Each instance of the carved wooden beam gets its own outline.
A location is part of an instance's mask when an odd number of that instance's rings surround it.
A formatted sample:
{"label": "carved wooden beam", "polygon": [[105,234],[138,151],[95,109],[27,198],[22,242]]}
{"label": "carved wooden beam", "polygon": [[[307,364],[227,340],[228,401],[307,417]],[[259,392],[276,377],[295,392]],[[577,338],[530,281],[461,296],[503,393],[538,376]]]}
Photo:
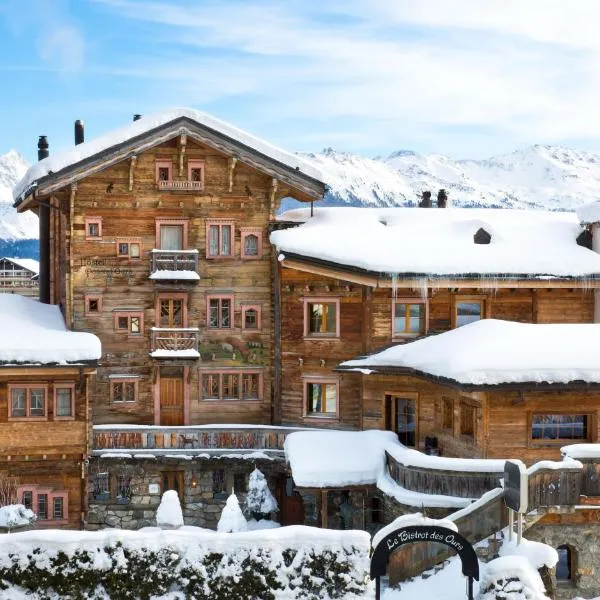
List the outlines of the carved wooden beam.
{"label": "carved wooden beam", "polygon": [[273,178],[271,184],[270,199],[269,216],[271,220],[274,219],[275,213],[275,207],[276,195],[278,191],[278,180],[275,178]]}
{"label": "carved wooden beam", "polygon": [[184,158],[187,140],[187,135],[183,133],[180,136],[179,144],[180,148],[179,159],[179,177],[183,176],[184,170]]}
{"label": "carved wooden beam", "polygon": [[234,172],[236,165],[238,161],[238,158],[234,156],[235,157],[230,157],[228,160],[228,167],[229,181],[228,192],[232,193],[233,187],[233,182]]}
{"label": "carved wooden beam", "polygon": [[131,156],[130,160],[129,171],[129,185],[128,187],[129,191],[133,191],[134,176],[134,172],[137,160],[137,158],[134,154],[134,156]]}

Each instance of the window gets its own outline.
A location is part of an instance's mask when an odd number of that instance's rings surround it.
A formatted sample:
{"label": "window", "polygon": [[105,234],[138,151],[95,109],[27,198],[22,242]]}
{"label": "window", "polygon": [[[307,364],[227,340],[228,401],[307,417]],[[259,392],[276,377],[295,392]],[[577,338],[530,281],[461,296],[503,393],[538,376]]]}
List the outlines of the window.
{"label": "window", "polygon": [[116,496],[118,500],[125,501],[129,502],[132,494],[131,489],[131,477],[128,475],[124,475],[120,474],[117,478],[117,485]]}
{"label": "window", "polygon": [[122,402],[136,402],[138,398],[138,379],[124,379],[111,380],[110,387],[110,394],[111,402],[119,403]]}
{"label": "window", "polygon": [[60,520],[64,519],[64,499],[61,497],[53,497],[53,516],[54,520]]}
{"label": "window", "polygon": [[31,491],[23,491],[22,496],[22,503],[26,508],[31,509],[33,508],[33,492]]}
{"label": "window", "polygon": [[314,417],[333,417],[337,416],[338,408],[337,404],[338,394],[338,381],[304,381],[305,403],[305,416]]}
{"label": "window", "polygon": [[47,404],[46,400],[47,386],[42,384],[36,385],[9,384],[8,389],[8,393],[10,400],[10,404],[9,419],[17,419],[21,418],[28,419],[47,419]]}
{"label": "window", "polygon": [[188,219],[180,219],[158,218],[155,221],[155,243],[157,249],[166,250],[182,250],[187,248],[188,240]]}
{"label": "window", "polygon": [[304,333],[305,337],[312,336],[335,337],[339,337],[339,299],[311,299],[305,301],[304,326]]}
{"label": "window", "polygon": [[102,472],[100,473],[96,473],[93,480],[93,496],[95,500],[107,500],[110,494],[109,479],[109,472]]}
{"label": "window", "polygon": [[84,299],[85,305],[85,312],[85,316],[96,315],[102,312],[102,296],[96,295],[86,295]]}
{"label": "window", "polygon": [[233,255],[232,241],[233,225],[233,221],[213,220],[206,220],[206,252],[207,258],[229,257]]}
{"label": "window", "polygon": [[418,302],[406,300],[398,300],[393,303],[393,337],[404,336],[413,336],[422,334],[426,332],[426,304],[423,302]]}
{"label": "window", "polygon": [[85,217],[85,236],[86,240],[96,240],[102,238],[102,217]]}
{"label": "window", "polygon": [[234,473],[234,491],[237,495],[237,493],[247,493],[247,478],[245,473]]}
{"label": "window", "polygon": [[484,304],[484,300],[475,298],[465,298],[461,299],[456,299],[455,305],[454,326],[459,327],[481,319],[485,317]]}
{"label": "window", "polygon": [[546,441],[561,440],[588,440],[588,415],[548,414],[533,414],[532,419],[531,436],[533,440],[542,440]]}
{"label": "window", "polygon": [[170,182],[172,179],[172,161],[167,159],[156,160],[156,179],[157,183],[160,187],[161,182]]}
{"label": "window", "polygon": [[215,469],[213,472],[212,480],[212,484],[213,498],[224,499],[228,496],[227,495],[225,487],[225,477],[223,469]]}
{"label": "window", "polygon": [[233,296],[215,296],[209,295],[207,298],[207,314],[208,328],[215,329],[219,328],[224,329],[233,327]]}
{"label": "window", "polygon": [[187,326],[187,294],[174,294],[172,295],[158,295],[155,306],[157,317],[156,326],[163,328],[179,328]]}
{"label": "window", "polygon": [[244,305],[241,307],[242,311],[242,328],[245,330],[259,330],[261,327],[261,307],[257,305]]}
{"label": "window", "polygon": [[452,398],[444,397],[442,399],[442,424],[443,428],[448,430],[453,431],[454,427],[454,402]]}
{"label": "window", "polygon": [[48,494],[37,494],[37,515],[38,519],[43,520],[48,519]]}
{"label": "window", "polygon": [[475,427],[476,407],[469,403],[461,400],[460,411],[460,433],[465,436],[474,437],[475,435]]}
{"label": "window", "polygon": [[140,258],[141,254],[141,240],[137,239],[121,238],[117,238],[115,242],[117,249],[117,256],[123,258],[128,258],[135,259]]}
{"label": "window", "polygon": [[371,523],[376,524],[383,523],[383,509],[381,499],[377,497],[373,497],[370,499]]}
{"label": "window", "polygon": [[68,519],[68,492],[61,490],[57,491],[51,488],[34,485],[24,485],[17,488],[17,496],[21,498],[24,505],[35,512],[39,521],[52,521],[63,522]]}
{"label": "window", "polygon": [[566,545],[562,545],[557,548],[558,558],[558,562],[556,566],[556,578],[558,582],[567,582],[572,580],[573,566],[573,554],[570,547]]}
{"label": "window", "polygon": [[75,384],[55,384],[54,391],[54,419],[73,419],[75,415]]}
{"label": "window", "polygon": [[142,334],[143,330],[143,312],[127,312],[121,311],[119,312],[115,312],[114,317],[114,329],[118,332],[125,332],[133,336]]}
{"label": "window", "polygon": [[260,400],[262,391],[262,374],[259,372],[227,372],[217,372],[203,373],[201,377],[202,400]]}
{"label": "window", "polygon": [[248,259],[259,259],[262,255],[262,229],[258,228],[240,228],[241,240],[241,257]]}
{"label": "window", "polygon": [[197,160],[191,160],[191,158],[188,162],[188,181],[194,182],[199,185],[196,189],[203,189],[204,185],[204,162]]}

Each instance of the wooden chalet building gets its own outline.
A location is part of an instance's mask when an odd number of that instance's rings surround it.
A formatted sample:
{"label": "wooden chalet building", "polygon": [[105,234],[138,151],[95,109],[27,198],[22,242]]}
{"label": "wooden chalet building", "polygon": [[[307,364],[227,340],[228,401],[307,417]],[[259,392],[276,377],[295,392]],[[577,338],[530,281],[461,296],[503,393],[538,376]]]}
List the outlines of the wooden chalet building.
{"label": "wooden chalet building", "polygon": [[92,334],[68,332],[58,307],[45,305],[18,295],[0,294],[0,440],[0,478],[3,482],[2,492],[8,494],[0,500],[4,503],[21,503],[38,514],[37,527],[58,527],[81,528],[87,508],[86,485],[86,466],[91,450],[91,425],[87,391],[90,375],[94,374],[100,354],[100,340]]}
{"label": "wooden chalet building", "polygon": [[39,294],[39,262],[32,259],[25,259],[4,257],[0,259],[0,293],[14,293],[37,298]]}

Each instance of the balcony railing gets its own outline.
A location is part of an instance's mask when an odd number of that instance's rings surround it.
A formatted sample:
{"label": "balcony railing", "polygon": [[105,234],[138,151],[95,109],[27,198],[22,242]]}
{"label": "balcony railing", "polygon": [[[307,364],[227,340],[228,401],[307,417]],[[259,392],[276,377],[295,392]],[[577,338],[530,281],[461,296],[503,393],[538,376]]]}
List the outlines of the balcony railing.
{"label": "balcony railing", "polygon": [[159,180],[157,183],[158,190],[173,191],[203,190],[203,181],[181,180],[171,180],[167,181],[163,180]]}
{"label": "balcony railing", "polygon": [[245,427],[235,426],[193,426],[173,427],[101,425],[94,427],[94,452],[99,455],[104,450],[166,450],[203,450],[268,451],[282,453],[286,436],[290,433],[302,429],[289,427],[249,426]]}
{"label": "balcony railing", "polygon": [[198,250],[167,250],[153,249],[151,253],[152,265],[150,279],[176,279],[199,280],[198,269]]}
{"label": "balcony railing", "polygon": [[199,328],[162,328],[152,327],[152,342],[151,347],[152,355],[158,356],[171,354],[193,358],[199,358],[198,350]]}

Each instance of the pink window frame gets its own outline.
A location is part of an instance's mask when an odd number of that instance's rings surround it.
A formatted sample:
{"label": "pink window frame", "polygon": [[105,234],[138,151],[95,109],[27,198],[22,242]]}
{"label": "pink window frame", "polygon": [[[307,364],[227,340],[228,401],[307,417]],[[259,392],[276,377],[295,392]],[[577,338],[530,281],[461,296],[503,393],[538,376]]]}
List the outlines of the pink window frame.
{"label": "pink window frame", "polygon": [[188,327],[188,293],[161,293],[156,295],[155,304],[155,327],[159,328],[163,326],[160,325],[160,304],[162,300],[169,300],[173,299],[178,300],[182,300],[183,318],[183,323],[182,327]]}
{"label": "pink window frame", "polygon": [[[206,331],[212,331],[229,330],[234,329],[235,323],[235,315],[234,294],[206,294]],[[230,327],[223,327],[220,325],[221,321],[221,312],[219,315],[219,327],[210,327],[210,301],[216,299],[222,300],[229,299],[231,308],[230,323]]]}
{"label": "pink window frame", "polygon": [[168,177],[168,181],[172,181],[173,175],[173,161],[170,159],[156,159],[155,164],[155,179],[157,186],[159,181],[159,168],[168,168],[169,175]]}
{"label": "pink window frame", "polygon": [[[37,515],[38,501],[38,496],[46,494],[48,497],[48,519],[39,519],[39,524],[61,524],[63,525],[68,523],[69,508],[68,501],[68,491],[64,490],[55,490],[51,488],[34,485],[29,485],[25,484],[17,487],[17,494],[19,503],[22,502],[24,492],[32,492],[32,509]],[[54,519],[54,498],[63,498],[63,519]]]}
{"label": "pink window frame", "polygon": [[[234,247],[235,241],[235,221],[227,219],[207,219],[205,223],[205,232],[206,240],[205,247],[207,259],[216,260],[230,258],[235,255],[235,251]],[[210,254],[210,226],[219,226],[219,254],[215,255]],[[222,234],[221,232],[223,227],[230,227],[230,254],[221,254],[221,246]]]}
{"label": "pink window frame", "polygon": [[[86,294],[84,297],[84,316],[95,316],[99,315],[102,311],[103,296],[96,294]],[[89,311],[89,300],[96,300],[98,303],[98,311]]]}
{"label": "pink window frame", "polygon": [[[262,402],[264,391],[264,378],[262,369],[245,369],[241,370],[233,369],[220,369],[218,370],[201,370],[199,380],[199,397],[201,402],[225,402],[229,403],[234,402]],[[236,400],[223,398],[223,375],[239,375],[239,398]],[[242,399],[243,389],[243,375],[258,375],[258,399]],[[203,378],[206,376],[217,376],[219,383],[219,398],[203,398]]]}
{"label": "pink window frame", "polygon": [[[71,421],[75,420],[75,403],[76,387],[74,382],[69,382],[65,383],[59,382],[55,382],[53,386],[53,417],[55,421]],[[57,389],[64,389],[67,388],[71,390],[71,416],[57,416]]]}
{"label": "pink window frame", "polygon": [[[391,333],[392,339],[401,339],[413,337],[416,337],[427,333],[429,324],[429,303],[426,299],[411,297],[397,297],[392,300],[391,317]],[[396,304],[421,304],[425,306],[424,323],[424,327],[423,332],[418,334],[408,333],[397,333],[394,328],[395,320],[395,308]]]}
{"label": "pink window frame", "polygon": [[[113,314],[113,328],[116,333],[125,333],[125,330],[118,327],[118,317],[128,317],[128,324],[127,333],[128,337],[132,337],[136,338],[140,337],[144,335],[144,312],[142,311],[130,310],[132,311],[124,310],[119,311],[115,311]],[[132,333],[130,325],[130,318],[134,316],[140,317],[140,333]]]}
{"label": "pink window frame", "polygon": [[[340,297],[310,297],[303,299],[303,336],[307,339],[340,339]],[[309,331],[309,325],[308,304],[317,304],[319,303],[336,303],[336,330],[335,334],[327,333],[314,333]]]}
{"label": "pink window frame", "polygon": [[[120,237],[115,239],[115,244],[116,256],[119,258],[126,258],[130,260],[137,260],[141,259],[142,251],[142,239],[135,237]],[[138,244],[139,248],[139,254],[137,257],[131,256],[130,247],[131,244]],[[119,243],[128,243],[128,251],[127,255],[119,253]]]}
{"label": "pink window frame", "polygon": [[[261,305],[254,304],[252,305],[241,305],[242,321],[242,329],[250,332],[259,331],[262,329],[262,309]],[[257,313],[257,328],[247,328],[245,320],[247,310],[255,310]]]}
{"label": "pink window frame", "polygon": [[[84,221],[85,225],[85,240],[102,240],[102,225],[103,217],[85,217]],[[99,236],[93,236],[89,235],[88,230],[88,224],[97,224],[98,226]]]}
{"label": "pink window frame", "polygon": [[183,227],[183,236],[182,245],[184,250],[188,248],[188,235],[189,219],[158,218],[155,218],[155,249],[161,249],[160,242],[160,227],[163,225],[179,225]]}
{"label": "pink window frame", "polygon": [[204,188],[205,164],[203,160],[193,159],[188,159],[187,166],[187,175],[188,181],[192,181],[192,169],[201,168],[201,189],[205,189]]}
{"label": "pink window frame", "polygon": [[[340,398],[339,394],[340,390],[340,383],[338,378],[311,376],[302,377],[303,393],[303,408],[302,413],[304,419],[331,420],[339,420],[340,406]],[[321,414],[313,413],[308,413],[308,384],[317,384],[336,385],[336,409],[335,414],[329,414],[325,413]]]}
{"label": "pink window frame", "polygon": [[[8,421],[47,421],[48,417],[49,387],[47,383],[34,384],[24,383],[8,383],[7,387],[8,401]],[[26,416],[11,417],[12,405],[12,389],[21,388],[26,389]],[[31,406],[30,393],[31,389],[42,389],[45,391],[44,414],[43,416],[30,416],[30,410]]]}
{"label": "pink window frame", "polygon": [[[120,377],[118,378],[111,378],[109,381],[109,393],[110,403],[113,404],[114,403],[118,405],[130,405],[138,402],[139,396],[139,379],[130,377]],[[119,383],[134,383],[134,401],[128,401],[126,400],[122,401],[114,401],[114,394],[113,385]]]}
{"label": "pink window frame", "polygon": [[[262,258],[263,252],[263,230],[260,228],[240,228],[241,240],[240,248],[240,252],[241,258],[248,260],[256,260]],[[251,235],[257,236],[258,244],[257,248],[258,252],[257,255],[247,255],[245,252],[245,238]]]}

